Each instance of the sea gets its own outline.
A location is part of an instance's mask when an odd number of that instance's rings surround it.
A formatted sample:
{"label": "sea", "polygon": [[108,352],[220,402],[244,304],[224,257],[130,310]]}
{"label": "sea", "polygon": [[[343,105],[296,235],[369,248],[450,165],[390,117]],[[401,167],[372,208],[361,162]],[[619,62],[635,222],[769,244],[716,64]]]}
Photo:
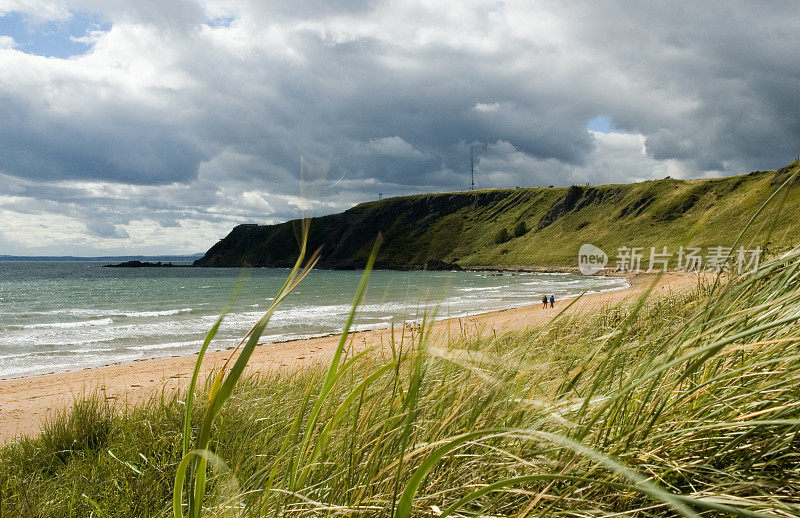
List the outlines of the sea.
{"label": "sea", "polygon": [[[0,261],[0,379],[74,370],[144,359],[197,353],[205,334],[232,298],[237,283],[244,284],[210,349],[217,350],[233,347],[263,314],[289,273],[288,269],[195,268],[188,265],[168,268],[106,268],[98,261],[45,262]],[[367,292],[358,309],[355,330],[395,327],[432,315],[441,318],[472,315],[493,310],[541,304],[542,294],[554,294],[556,301],[585,292],[592,293],[627,287],[626,279],[556,273],[520,273],[477,271],[377,271],[372,272]],[[362,272],[315,270],[282,302],[261,339],[266,344],[339,332],[345,324]]]}

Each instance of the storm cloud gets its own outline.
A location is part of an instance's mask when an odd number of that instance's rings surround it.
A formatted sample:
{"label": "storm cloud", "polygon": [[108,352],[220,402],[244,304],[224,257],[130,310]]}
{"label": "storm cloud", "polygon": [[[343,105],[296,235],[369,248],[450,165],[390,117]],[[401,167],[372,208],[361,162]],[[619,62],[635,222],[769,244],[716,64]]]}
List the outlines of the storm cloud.
{"label": "storm cloud", "polygon": [[[196,252],[206,249],[236,223],[274,221],[341,210],[358,202],[385,196],[468,188],[469,152],[474,152],[477,188],[622,182],[662,177],[701,177],[780,167],[800,153],[800,17],[795,3],[695,2],[520,2],[260,2],[253,0],[127,2],[83,0],[24,2],[0,0],[0,181],[0,253]],[[84,50],[69,57],[36,51],[36,36],[46,31]],[[300,158],[328,173],[300,192]],[[610,124],[606,132],[586,127],[600,116]]]}

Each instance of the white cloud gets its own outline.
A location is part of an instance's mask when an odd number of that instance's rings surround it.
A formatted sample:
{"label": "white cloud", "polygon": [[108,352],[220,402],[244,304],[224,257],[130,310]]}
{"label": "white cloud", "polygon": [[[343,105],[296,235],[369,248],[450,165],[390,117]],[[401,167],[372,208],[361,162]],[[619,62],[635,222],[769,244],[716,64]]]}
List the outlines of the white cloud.
{"label": "white cloud", "polygon": [[[682,178],[690,173],[681,162],[673,159],[659,160],[648,155],[645,148],[645,135],[615,132],[605,133],[592,131],[596,146],[582,165],[567,165],[551,159],[542,160],[521,151],[508,142],[500,141],[490,145],[479,159],[476,168],[476,183],[482,188],[495,185],[510,186],[538,186],[578,184],[628,183],[663,178],[667,176]],[[538,175],[530,175],[530,171],[537,171]]]}
{"label": "white cloud", "polygon": [[17,45],[13,37],[10,36],[0,35],[0,50],[6,50],[13,49],[17,47]]}
{"label": "white cloud", "polygon": [[500,108],[500,103],[476,103],[472,109],[477,112],[497,112]]}
{"label": "white cloud", "polygon": [[0,0],[0,16],[4,16],[9,13],[16,12],[21,13],[29,17],[32,22],[39,23],[54,21],[62,22],[70,19],[72,15],[66,2],[43,0]]}
{"label": "white cloud", "polygon": [[[61,59],[25,54],[11,36],[0,36],[0,109],[6,122],[0,128],[0,201],[5,243],[99,250],[154,246],[189,252],[201,250],[239,221],[266,222],[339,210],[377,196],[464,188],[470,148],[475,149],[480,187],[615,182],[670,176],[693,177],[781,166],[795,155],[800,133],[799,72],[784,64],[800,60],[800,22],[791,2],[768,6],[736,1],[731,5],[642,3],[624,10],[611,1],[578,1],[567,10],[556,1],[482,0],[457,4],[424,0],[362,2],[222,0],[0,0],[0,13],[20,12],[32,31],[46,20],[60,27],[80,12],[108,21],[109,29],[68,36],[90,46],[84,55]],[[616,133],[587,132],[586,124],[602,114],[613,120]],[[300,188],[299,156],[318,166],[316,178]],[[12,222],[25,231],[5,230]]]}
{"label": "white cloud", "polygon": [[426,158],[425,154],[415,148],[399,136],[393,136],[369,140],[368,146],[369,150],[388,157],[402,160],[415,159],[421,159]]}
{"label": "white cloud", "polygon": [[255,191],[249,191],[241,194],[242,201],[240,207],[247,211],[260,213],[266,216],[275,212],[271,205],[265,200],[262,194]]}
{"label": "white cloud", "polygon": [[[60,215],[46,212],[36,213],[21,213],[16,211],[0,208],[0,218],[3,222],[3,235],[6,240],[21,248],[40,248],[52,243],[63,245],[67,243],[77,243],[86,244],[86,226],[81,222],[72,218],[66,218]],[[0,201],[8,201],[1,198]]]}

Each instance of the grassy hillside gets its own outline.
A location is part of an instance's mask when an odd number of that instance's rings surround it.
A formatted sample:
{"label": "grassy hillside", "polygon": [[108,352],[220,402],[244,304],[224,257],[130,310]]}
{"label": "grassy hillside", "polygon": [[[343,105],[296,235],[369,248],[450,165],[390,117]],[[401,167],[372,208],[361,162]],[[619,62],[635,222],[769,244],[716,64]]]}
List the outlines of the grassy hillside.
{"label": "grassy hillside", "polygon": [[[392,267],[413,266],[446,267],[449,262],[463,266],[504,265],[557,267],[576,266],[578,248],[584,243],[596,244],[613,257],[620,246],[664,247],[676,252],[679,246],[730,246],[753,214],[799,166],[796,162],[776,171],[759,171],[737,176],[703,180],[664,179],[633,184],[487,190],[402,197],[365,203],[339,214],[314,219],[311,226],[310,247],[323,246],[322,267],[347,268],[362,266],[378,231],[384,232],[385,240],[377,265]],[[276,225],[241,225],[208,251],[196,264],[203,266],[290,266],[296,255],[295,221]],[[749,230],[743,245],[758,245],[773,252],[800,244],[800,181],[792,181]],[[498,243],[497,236],[505,228],[512,239]],[[522,222],[528,231],[514,238],[514,229]]]}

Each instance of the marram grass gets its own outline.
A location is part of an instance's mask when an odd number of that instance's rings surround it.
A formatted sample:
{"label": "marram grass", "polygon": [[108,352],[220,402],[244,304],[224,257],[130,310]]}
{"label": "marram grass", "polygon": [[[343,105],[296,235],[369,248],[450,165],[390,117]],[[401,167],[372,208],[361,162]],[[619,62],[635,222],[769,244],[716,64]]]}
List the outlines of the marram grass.
{"label": "marram grass", "polygon": [[188,394],[160,394],[136,408],[118,410],[107,405],[99,394],[87,395],[70,411],[51,420],[40,437],[7,446],[0,452],[0,488],[2,516],[306,516],[315,515],[422,516],[800,516],[800,252],[793,252],[749,275],[698,285],[693,292],[655,295],[507,335],[480,337],[466,328],[447,343],[432,342],[424,325],[412,340],[398,332],[389,354],[351,355],[345,338],[334,363],[298,371],[247,375],[232,367],[209,379],[194,397],[193,412],[187,413]]}

